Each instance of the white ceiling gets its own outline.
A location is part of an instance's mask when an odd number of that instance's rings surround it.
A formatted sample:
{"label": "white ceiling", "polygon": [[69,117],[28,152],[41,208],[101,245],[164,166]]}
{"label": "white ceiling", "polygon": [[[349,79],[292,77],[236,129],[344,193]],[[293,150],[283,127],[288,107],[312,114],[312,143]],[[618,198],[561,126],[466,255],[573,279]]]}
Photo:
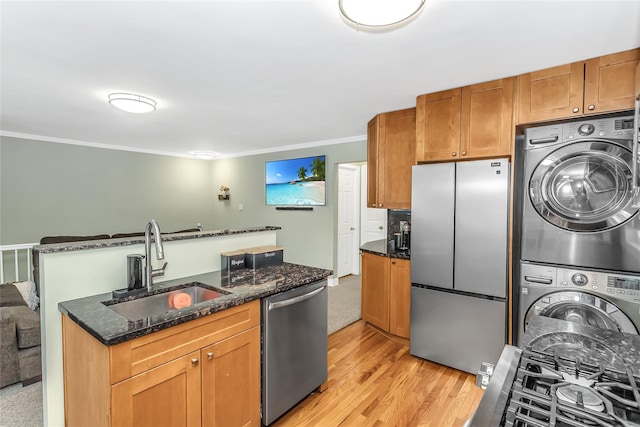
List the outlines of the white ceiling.
{"label": "white ceiling", "polygon": [[[5,135],[185,156],[204,149],[227,156],[364,139],[367,122],[377,113],[414,106],[417,95],[518,74],[640,46],[640,1],[453,1],[429,0],[421,14],[410,24],[390,32],[359,32],[339,18],[337,0],[243,1],[1,1],[0,6],[1,27],[0,130]],[[134,92],[157,99],[158,110],[142,116],[123,112],[107,104],[108,92]]]}

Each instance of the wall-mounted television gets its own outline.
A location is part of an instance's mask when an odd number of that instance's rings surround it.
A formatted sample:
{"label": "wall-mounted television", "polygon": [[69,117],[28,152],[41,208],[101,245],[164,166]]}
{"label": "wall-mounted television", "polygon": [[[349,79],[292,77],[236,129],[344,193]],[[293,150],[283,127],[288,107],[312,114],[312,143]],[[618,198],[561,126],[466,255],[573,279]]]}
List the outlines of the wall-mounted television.
{"label": "wall-mounted television", "polygon": [[274,161],[265,162],[266,180],[266,187],[265,192],[267,206],[326,206],[325,165],[325,155]]}

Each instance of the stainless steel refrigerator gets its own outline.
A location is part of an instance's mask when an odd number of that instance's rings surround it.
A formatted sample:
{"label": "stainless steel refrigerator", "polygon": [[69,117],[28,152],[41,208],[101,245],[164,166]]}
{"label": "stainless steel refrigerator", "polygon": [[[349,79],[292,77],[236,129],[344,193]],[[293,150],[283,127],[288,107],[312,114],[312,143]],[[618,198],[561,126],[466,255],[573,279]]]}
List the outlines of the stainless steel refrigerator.
{"label": "stainless steel refrigerator", "polygon": [[508,159],[487,160],[421,165],[414,166],[412,173],[411,296],[411,318],[410,351],[413,355],[467,372],[476,373],[483,362],[496,363],[506,341],[506,310],[507,284],[509,178],[510,167]]}

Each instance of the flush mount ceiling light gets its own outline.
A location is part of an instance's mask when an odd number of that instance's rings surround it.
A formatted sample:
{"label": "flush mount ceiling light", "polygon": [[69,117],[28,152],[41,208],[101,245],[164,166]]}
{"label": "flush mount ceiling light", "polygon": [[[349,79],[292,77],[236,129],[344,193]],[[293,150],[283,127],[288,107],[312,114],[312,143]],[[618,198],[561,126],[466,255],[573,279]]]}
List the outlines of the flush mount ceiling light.
{"label": "flush mount ceiling light", "polygon": [[211,160],[215,158],[216,154],[215,152],[208,152],[205,151],[201,152],[195,152],[194,155],[195,157],[200,159]]}
{"label": "flush mount ceiling light", "polygon": [[345,19],[356,26],[373,27],[386,27],[402,23],[415,16],[424,6],[425,0],[338,0],[340,12]]}
{"label": "flush mount ceiling light", "polygon": [[108,95],[109,100],[108,102],[115,107],[124,111],[134,113],[148,113],[156,110],[156,101],[150,98],[140,95],[129,93],[113,93]]}

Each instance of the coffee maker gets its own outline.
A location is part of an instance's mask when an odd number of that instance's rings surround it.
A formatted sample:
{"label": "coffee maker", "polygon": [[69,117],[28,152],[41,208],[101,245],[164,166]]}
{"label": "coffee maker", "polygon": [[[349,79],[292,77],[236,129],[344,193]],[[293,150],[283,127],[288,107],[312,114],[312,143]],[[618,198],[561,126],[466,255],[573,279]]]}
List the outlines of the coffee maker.
{"label": "coffee maker", "polygon": [[403,250],[409,250],[410,248],[410,225],[408,221],[400,221],[400,230],[401,238],[400,245],[401,246],[396,249]]}

